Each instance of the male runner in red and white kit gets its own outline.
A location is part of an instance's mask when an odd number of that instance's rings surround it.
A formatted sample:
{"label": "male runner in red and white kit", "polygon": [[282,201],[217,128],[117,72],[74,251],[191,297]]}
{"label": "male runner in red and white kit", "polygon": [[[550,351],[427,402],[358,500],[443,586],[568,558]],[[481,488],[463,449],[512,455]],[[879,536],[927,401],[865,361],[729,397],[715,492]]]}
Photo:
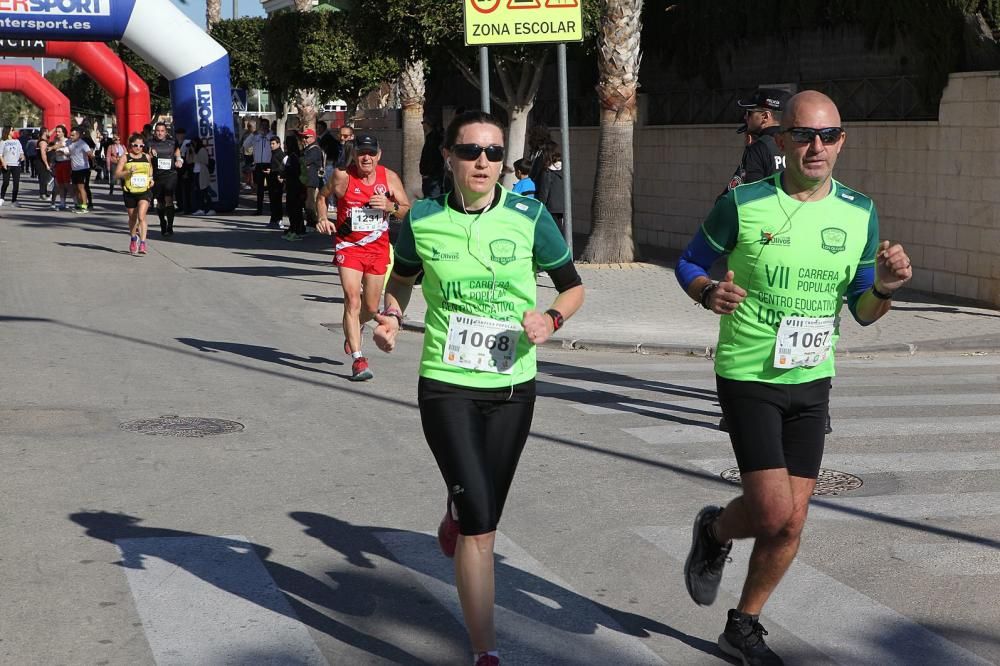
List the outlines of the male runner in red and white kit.
{"label": "male runner in red and white kit", "polygon": [[345,169],[336,169],[320,195],[320,202],[332,192],[337,197],[337,216],[335,225],[328,220],[325,206],[317,206],[317,232],[335,235],[335,258],[344,294],[343,324],[345,335],[344,351],[353,357],[351,381],[371,380],[373,375],[361,350],[361,326],[378,312],[382,290],[390,258],[388,220],[390,215],[402,220],[410,208],[401,180],[395,172],[378,165],[381,154],[377,138],[372,134],[358,133],[355,138],[355,157]]}

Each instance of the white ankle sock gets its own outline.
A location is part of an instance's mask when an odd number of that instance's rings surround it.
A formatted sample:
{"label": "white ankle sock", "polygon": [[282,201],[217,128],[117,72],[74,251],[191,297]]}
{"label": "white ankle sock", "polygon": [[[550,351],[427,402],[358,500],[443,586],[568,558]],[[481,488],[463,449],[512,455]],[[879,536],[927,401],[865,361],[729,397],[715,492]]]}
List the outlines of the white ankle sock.
{"label": "white ankle sock", "polygon": [[363,357],[363,353],[361,351],[352,352],[352,354],[351,355],[353,359],[358,359]]}

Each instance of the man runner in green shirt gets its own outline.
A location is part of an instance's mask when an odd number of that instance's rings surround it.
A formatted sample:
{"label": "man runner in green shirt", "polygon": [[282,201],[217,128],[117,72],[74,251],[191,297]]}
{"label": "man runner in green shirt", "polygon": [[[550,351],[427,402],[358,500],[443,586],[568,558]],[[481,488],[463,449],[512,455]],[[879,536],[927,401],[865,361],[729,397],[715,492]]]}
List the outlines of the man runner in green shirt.
{"label": "man runner in green shirt", "polygon": [[[733,539],[755,539],[748,573],[737,608],[730,610],[725,630],[719,638],[720,649],[747,664],[782,664],[782,660],[765,644],[759,614],[796,555],[823,453],[825,423],[842,300],[846,296],[851,314],[863,325],[871,324],[889,311],[893,293],[912,278],[911,262],[900,245],[878,240],[878,220],[873,201],[835,181],[831,174],[846,137],[837,108],[828,96],[807,90],[789,100],[777,140],[786,157],[785,171],[753,184],[739,186],[720,199],[678,263],[677,278],[691,298],[722,317],[716,355],[717,390],[741,474],[743,494],[723,508],[705,506],[695,518],[692,546],[684,568],[687,588],[696,604],[713,604]],[[713,260],[728,256],[728,273],[720,283],[707,277]]]}

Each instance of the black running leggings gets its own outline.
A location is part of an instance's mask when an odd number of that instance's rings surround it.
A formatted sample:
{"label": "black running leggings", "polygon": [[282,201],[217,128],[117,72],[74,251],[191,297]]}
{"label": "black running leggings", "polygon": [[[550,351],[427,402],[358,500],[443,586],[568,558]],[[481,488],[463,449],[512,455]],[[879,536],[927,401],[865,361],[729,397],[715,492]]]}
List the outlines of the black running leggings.
{"label": "black running leggings", "polygon": [[469,536],[489,533],[496,530],[519,459],[531,427],[535,397],[534,379],[504,390],[476,390],[421,378],[418,387],[418,400],[424,434],[439,467],[457,511],[461,534]]}

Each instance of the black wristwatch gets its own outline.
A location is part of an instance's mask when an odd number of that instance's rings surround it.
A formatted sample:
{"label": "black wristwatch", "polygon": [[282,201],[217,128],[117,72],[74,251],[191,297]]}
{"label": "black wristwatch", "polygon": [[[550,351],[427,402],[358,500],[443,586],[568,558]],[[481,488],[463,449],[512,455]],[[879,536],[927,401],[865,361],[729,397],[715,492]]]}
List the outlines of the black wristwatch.
{"label": "black wristwatch", "polygon": [[563,326],[564,322],[564,318],[562,314],[557,310],[553,309],[548,309],[544,313],[550,316],[553,322],[553,328],[554,332],[559,330]]}

